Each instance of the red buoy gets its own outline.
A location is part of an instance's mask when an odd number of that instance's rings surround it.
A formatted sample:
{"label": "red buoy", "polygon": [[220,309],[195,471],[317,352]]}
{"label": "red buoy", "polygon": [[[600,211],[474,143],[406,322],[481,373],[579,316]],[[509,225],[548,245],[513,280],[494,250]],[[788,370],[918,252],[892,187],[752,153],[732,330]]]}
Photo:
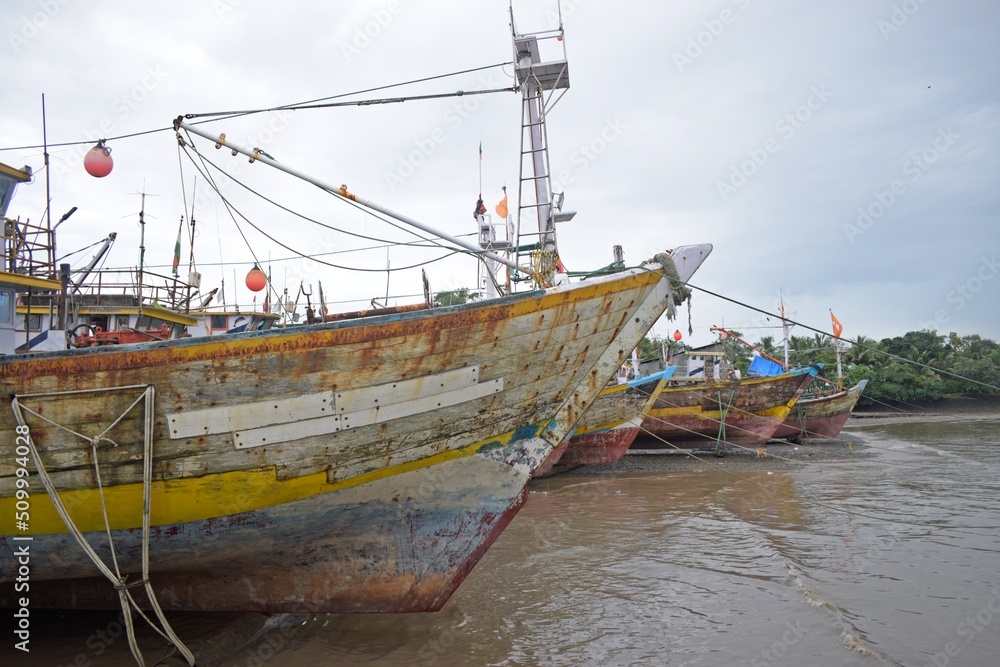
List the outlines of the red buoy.
{"label": "red buoy", "polygon": [[255,264],[253,268],[248,273],[245,280],[247,288],[254,292],[258,292],[264,289],[267,283],[267,278],[263,271]]}
{"label": "red buoy", "polygon": [[112,171],[113,165],[113,161],[110,155],[111,149],[105,146],[103,141],[99,141],[97,145],[90,149],[84,158],[84,166],[87,172],[92,176],[99,178],[105,177]]}
{"label": "red buoy", "polygon": [[682,335],[680,331],[676,329],[673,335],[673,339],[678,342],[682,339]]}

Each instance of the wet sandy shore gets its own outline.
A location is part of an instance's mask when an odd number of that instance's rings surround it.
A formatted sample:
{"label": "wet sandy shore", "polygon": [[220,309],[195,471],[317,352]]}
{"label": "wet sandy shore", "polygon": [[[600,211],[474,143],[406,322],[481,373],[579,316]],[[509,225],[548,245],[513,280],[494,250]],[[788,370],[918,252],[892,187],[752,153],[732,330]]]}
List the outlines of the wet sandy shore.
{"label": "wet sandy shore", "polygon": [[691,450],[675,451],[651,450],[629,451],[626,456],[614,463],[584,466],[562,473],[566,475],[577,475],[648,471],[652,472],[697,471],[712,469],[747,470],[764,470],[791,469],[817,462],[868,458],[871,454],[860,436],[842,434],[841,438],[800,444],[788,443],[770,443],[766,448],[766,454],[759,454],[755,449],[731,448],[724,457],[718,457],[711,450]]}

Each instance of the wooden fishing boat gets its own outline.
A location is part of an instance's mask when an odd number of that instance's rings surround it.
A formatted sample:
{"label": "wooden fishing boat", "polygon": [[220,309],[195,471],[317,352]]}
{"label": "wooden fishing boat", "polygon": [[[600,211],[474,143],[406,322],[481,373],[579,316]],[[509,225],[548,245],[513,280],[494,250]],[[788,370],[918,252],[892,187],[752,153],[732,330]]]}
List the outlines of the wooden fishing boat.
{"label": "wooden fishing boat", "polygon": [[[0,366],[0,383],[14,410],[0,415],[0,438],[27,448],[31,520],[15,527],[17,466],[12,455],[0,464],[3,580],[15,572],[15,537],[31,537],[33,604],[81,607],[115,606],[118,596],[74,539],[69,523],[106,563],[112,558],[103,531],[111,530],[120,575],[142,578],[142,553],[148,550],[152,584],[164,608],[213,610],[412,611],[439,608],[524,501],[524,486],[531,472],[567,434],[630,349],[661,314],[670,288],[661,271],[656,269],[504,297],[493,302],[209,339],[190,339],[6,357]],[[9,603],[14,588],[6,587],[0,602]]]}
{"label": "wooden fishing boat", "polygon": [[[564,440],[650,326],[690,295],[684,285],[712,249],[708,244],[659,253],[642,267],[583,281],[552,285],[552,275],[534,271],[535,288],[456,306],[404,309],[294,327],[0,357],[0,387],[12,410],[0,412],[0,438],[6,453],[0,465],[0,607],[19,604],[13,581],[29,551],[31,607],[106,608],[135,604],[159,610],[259,611],[426,611],[439,609],[523,504],[531,473]],[[514,36],[523,56],[518,71],[530,103],[531,81],[539,82],[534,36]],[[192,133],[291,173],[259,153],[178,121],[178,139],[187,147]],[[553,258],[556,208],[547,204],[540,251]],[[322,189],[383,212],[387,210],[340,188],[321,183]],[[0,282],[0,302],[12,309],[20,287]],[[398,218],[466,249],[469,245],[394,213]],[[517,270],[525,270],[514,259],[489,255]],[[532,120],[531,135],[542,131]]]}
{"label": "wooden fishing boat", "polygon": [[837,438],[853,411],[868,381],[862,379],[859,383],[847,389],[829,391],[801,397],[792,410],[789,416],[771,437],[785,439]]}
{"label": "wooden fishing boat", "polygon": [[807,367],[771,377],[750,377],[734,380],[697,383],[691,386],[669,386],[663,389],[643,422],[642,428],[652,436],[639,439],[631,446],[636,449],[664,449],[714,447],[720,442],[749,447],[764,445],[788,416],[799,397],[818,372],[817,368]]}
{"label": "wooden fishing boat", "polygon": [[[841,356],[844,348],[837,337],[843,329],[831,312],[834,324],[834,347],[837,357],[837,382],[818,376],[815,384],[823,383],[834,388],[826,391],[813,391],[807,387],[785,420],[771,436],[777,439],[796,439],[816,437],[835,439],[849,418],[867,383],[866,378],[850,389],[843,389],[842,384],[843,377]],[[787,359],[789,355],[787,329],[785,324],[785,364],[769,355],[763,350],[731,332],[719,327],[713,329],[753,350],[756,354],[750,366],[750,371],[762,376],[782,374],[788,367]]]}
{"label": "wooden fishing boat", "polygon": [[671,366],[666,369],[650,375],[604,388],[589,409],[584,414],[570,437],[553,450],[553,454],[535,471],[535,477],[544,477],[579,466],[615,462],[623,456],[640,433],[642,422],[654,402],[674,372],[675,367]]}

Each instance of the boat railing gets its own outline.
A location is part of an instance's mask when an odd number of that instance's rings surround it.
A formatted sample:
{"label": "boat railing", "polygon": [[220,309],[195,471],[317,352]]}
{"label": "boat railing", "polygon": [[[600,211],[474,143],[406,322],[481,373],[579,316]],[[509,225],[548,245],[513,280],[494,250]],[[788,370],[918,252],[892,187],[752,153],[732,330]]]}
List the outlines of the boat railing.
{"label": "boat railing", "polygon": [[140,273],[137,269],[108,269],[91,272],[84,283],[71,290],[72,298],[83,297],[89,305],[100,307],[111,307],[131,305],[154,305],[183,312],[190,310],[192,298],[198,293],[194,286],[174,276],[168,276],[144,270]]}
{"label": "boat railing", "polygon": [[11,273],[47,279],[56,279],[54,250],[54,234],[51,229],[27,222],[2,217],[4,240],[4,261],[3,270]]}

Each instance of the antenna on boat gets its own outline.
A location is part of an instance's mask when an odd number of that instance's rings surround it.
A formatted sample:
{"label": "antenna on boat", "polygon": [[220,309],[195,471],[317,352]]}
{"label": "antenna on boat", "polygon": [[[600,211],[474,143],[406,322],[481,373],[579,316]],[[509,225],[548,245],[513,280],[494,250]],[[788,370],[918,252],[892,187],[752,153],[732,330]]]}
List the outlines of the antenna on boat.
{"label": "antenna on boat", "polygon": [[199,282],[195,287],[200,288],[200,275],[196,271],[194,255],[194,241],[196,237],[196,222],[195,213],[197,174],[195,174],[193,181],[193,194],[190,214],[189,233],[189,283]]}
{"label": "antenna on boat", "polygon": [[789,339],[791,327],[788,323],[785,316],[785,310],[783,302],[783,293],[779,290],[780,311],[784,343],[784,369],[788,370],[790,366],[789,359]]}
{"label": "antenna on boat", "polygon": [[225,283],[225,265],[223,257],[223,253],[221,239],[221,227],[218,220],[218,214],[216,214],[217,230],[217,237],[219,245],[220,263],[221,285],[220,289],[223,311],[226,311],[226,303],[224,283]]}
{"label": "antenna on boat", "polygon": [[[47,130],[45,104],[45,96],[43,92],[41,98],[43,135],[43,158],[45,174],[46,192],[46,212],[47,228],[49,232],[52,258],[56,257],[55,248],[55,238],[51,233],[53,229],[51,222],[50,170],[49,165],[49,155],[47,149]],[[72,211],[63,218],[64,219],[73,212]]]}
{"label": "antenna on boat", "polygon": [[[145,229],[145,219],[144,204],[147,194],[145,191],[145,182],[144,182],[142,191],[130,193],[131,194],[141,196],[141,204],[139,214],[140,235],[139,260],[137,275],[138,303],[140,311],[142,307],[143,276],[145,247],[144,243]],[[151,194],[147,196],[160,196]]]}

